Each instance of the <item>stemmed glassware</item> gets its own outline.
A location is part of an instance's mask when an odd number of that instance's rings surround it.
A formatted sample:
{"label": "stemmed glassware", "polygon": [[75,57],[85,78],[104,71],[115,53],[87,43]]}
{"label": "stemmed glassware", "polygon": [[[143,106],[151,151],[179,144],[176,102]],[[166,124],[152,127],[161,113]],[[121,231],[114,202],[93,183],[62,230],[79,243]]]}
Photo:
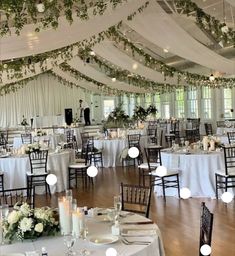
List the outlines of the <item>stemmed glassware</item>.
{"label": "stemmed glassware", "polygon": [[121,197],[119,194],[118,196],[114,196],[114,208],[116,212],[116,214],[115,219],[118,220],[119,215],[122,208],[122,204]]}
{"label": "stemmed glassware", "polygon": [[72,234],[71,233],[69,234],[64,235],[64,244],[66,245],[67,249],[66,255],[68,256],[72,256],[76,254],[73,250],[73,247],[76,241],[76,237]]}

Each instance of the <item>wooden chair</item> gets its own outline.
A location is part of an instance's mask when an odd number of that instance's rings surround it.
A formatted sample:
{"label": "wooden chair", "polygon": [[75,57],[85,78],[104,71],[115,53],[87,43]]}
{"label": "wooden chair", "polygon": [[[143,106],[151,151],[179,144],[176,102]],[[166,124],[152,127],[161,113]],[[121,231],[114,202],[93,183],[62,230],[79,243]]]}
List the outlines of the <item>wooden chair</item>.
{"label": "wooden chair", "polygon": [[151,142],[152,143],[157,144],[157,128],[154,126],[148,126],[147,132],[147,136],[150,138]]}
{"label": "wooden chair", "polygon": [[121,192],[122,204],[122,210],[134,212],[139,214],[143,214],[144,216],[148,218],[149,216],[150,205],[151,199],[151,189],[152,188],[143,186],[126,184],[121,183],[120,188]]}
{"label": "wooden chair", "polygon": [[229,144],[231,144],[235,143],[235,132],[230,131],[232,132],[227,132],[227,136],[228,138]]}
{"label": "wooden chair", "polygon": [[224,161],[225,167],[224,165],[224,170],[220,170],[216,171],[215,175],[216,187],[216,197],[218,200],[218,190],[220,189],[224,189],[225,191],[225,193],[228,189],[229,188],[235,188],[235,146],[226,146],[228,147],[223,147],[224,155]]}
{"label": "wooden chair", "polygon": [[[166,201],[165,190],[168,188],[177,188],[178,193],[178,197],[180,198],[180,194],[179,177],[179,170],[177,169],[173,169],[171,170],[167,170],[166,174],[161,176],[155,171],[150,170],[150,171],[149,175],[151,176],[150,180],[151,184],[151,187],[157,186],[161,186],[163,190],[163,193],[164,201]],[[161,149],[159,149],[159,158],[160,158],[159,162],[161,163]]]}
{"label": "wooden chair", "polygon": [[26,173],[27,183],[28,190],[29,189],[33,188],[31,187],[41,186],[45,186],[46,195],[48,191],[50,196],[51,196],[50,187],[47,183],[46,180],[47,175],[49,174],[47,168],[48,150],[39,150],[30,153],[29,156],[31,170],[30,171]]}
{"label": "wooden chair", "polygon": [[87,144],[87,147],[85,157],[84,159],[80,159],[84,161],[81,161],[77,159],[75,163],[71,163],[68,168],[68,187],[69,189],[73,187],[72,186],[71,182],[74,180],[75,180],[76,188],[78,187],[78,181],[79,177],[82,181],[82,183],[86,188],[87,184],[87,180],[93,184],[93,179],[87,176],[87,169],[91,164],[92,157],[89,155],[90,150],[89,148],[89,144]]}
{"label": "wooden chair", "polygon": [[173,141],[175,141],[175,134],[165,134],[165,137],[166,145],[168,148],[172,147],[172,146]]}
{"label": "wooden chair", "polygon": [[30,189],[26,188],[22,188],[10,189],[4,190],[0,192],[0,205],[4,204],[8,204],[9,208],[13,208],[16,203],[20,206],[21,205],[24,203],[27,203],[33,209],[35,205],[35,188],[33,187]]}
{"label": "wooden chair", "polygon": [[0,171],[0,191],[3,191],[4,189],[4,173]]}
{"label": "wooden chair", "polygon": [[150,171],[154,170],[159,166],[161,165],[160,151],[162,147],[156,146],[150,146],[144,149],[147,162],[143,162],[138,165],[139,173],[139,185],[142,184],[145,186],[145,178],[151,179],[151,177],[149,174]]}
{"label": "wooden chair", "polygon": [[23,144],[32,144],[32,134],[30,133],[25,133],[21,134],[22,145]]}
{"label": "wooden chair", "polygon": [[201,208],[200,225],[200,234],[199,251],[199,255],[202,256],[204,255],[202,253],[201,255],[200,248],[205,244],[211,246],[212,235],[213,225],[213,215],[206,206],[204,201],[201,204]]}
{"label": "wooden chair", "polygon": [[212,124],[210,123],[206,123],[204,124],[206,133],[207,137],[209,135],[213,135],[213,133]]}
{"label": "wooden chair", "polygon": [[4,133],[2,131],[0,134],[0,146],[4,148],[5,150],[7,147],[7,139]]}
{"label": "wooden chair", "polygon": [[140,149],[140,139],[141,135],[139,134],[129,134],[128,137],[128,146],[129,148],[134,147],[136,147]]}

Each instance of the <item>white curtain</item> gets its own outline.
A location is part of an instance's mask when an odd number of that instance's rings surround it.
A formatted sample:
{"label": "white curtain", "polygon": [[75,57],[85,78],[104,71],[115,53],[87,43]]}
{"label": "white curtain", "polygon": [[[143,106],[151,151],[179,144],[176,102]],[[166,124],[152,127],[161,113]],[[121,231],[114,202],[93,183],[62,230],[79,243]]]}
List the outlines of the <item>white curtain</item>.
{"label": "white curtain", "polygon": [[62,84],[55,78],[49,74],[43,74],[36,79],[29,82],[21,89],[14,93],[11,93],[4,96],[0,96],[0,127],[17,127],[21,123],[23,114],[27,119],[27,121],[30,125],[30,118],[38,116],[54,116],[59,114],[64,115],[64,108],[73,108],[73,114],[75,114],[79,106],[79,99],[85,99],[85,94],[83,90],[75,87],[71,88],[66,86]]}

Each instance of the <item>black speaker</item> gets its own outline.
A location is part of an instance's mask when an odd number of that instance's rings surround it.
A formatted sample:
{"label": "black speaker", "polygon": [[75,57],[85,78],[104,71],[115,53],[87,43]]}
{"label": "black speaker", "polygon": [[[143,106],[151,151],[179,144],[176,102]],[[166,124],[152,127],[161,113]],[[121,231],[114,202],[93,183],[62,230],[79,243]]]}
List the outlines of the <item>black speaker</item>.
{"label": "black speaker", "polygon": [[67,125],[71,125],[73,120],[72,109],[70,108],[66,109],[65,110],[65,121]]}

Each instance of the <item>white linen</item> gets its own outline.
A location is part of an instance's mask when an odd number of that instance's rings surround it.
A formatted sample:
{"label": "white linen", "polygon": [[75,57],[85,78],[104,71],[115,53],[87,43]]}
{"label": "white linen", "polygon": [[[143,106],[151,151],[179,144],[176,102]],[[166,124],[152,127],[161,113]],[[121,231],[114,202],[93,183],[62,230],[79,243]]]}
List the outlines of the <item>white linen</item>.
{"label": "white linen", "polygon": [[[215,172],[219,169],[223,169],[224,167],[223,156],[222,152],[216,152],[205,154],[207,153],[190,154],[162,152],[161,154],[162,164],[168,168],[178,168],[180,171],[180,177],[179,175],[180,183],[180,187],[186,187],[190,189],[192,197],[208,197],[215,198]],[[173,188],[169,188],[165,190],[167,196],[178,196],[177,189]],[[155,186],[155,192],[157,192],[157,195],[162,195],[162,188]]]}
{"label": "white linen", "polygon": [[[38,137],[40,141],[44,139],[49,139],[50,141],[49,147],[52,149],[55,149],[58,144],[62,142],[65,142],[66,140],[65,135],[63,134],[55,134],[51,135]],[[19,149],[22,145],[22,141],[21,137],[14,137],[13,142],[13,148],[15,149]]]}
{"label": "white linen", "polygon": [[226,73],[233,74],[235,73],[235,62],[224,57],[223,57],[202,44],[195,39],[181,27],[173,19],[171,15],[167,14],[157,2],[158,1],[150,1],[149,5],[144,12],[141,13],[141,15],[137,15],[133,20],[129,21],[125,21],[125,23],[138,33],[151,42],[158,46],[162,48],[167,48],[172,53],[186,59],[212,69],[222,71]]}
{"label": "white linen", "polygon": [[217,127],[216,134],[221,135],[227,135],[227,132],[234,132],[235,130],[235,128],[220,127]]}
{"label": "white linen", "polygon": [[34,117],[33,124],[33,128],[40,128],[47,127],[51,127],[55,125],[60,126],[64,126],[65,122],[64,115],[58,115],[56,116],[40,116]]}
{"label": "white linen", "polygon": [[[156,224],[140,225],[137,226],[138,229],[155,229],[157,234],[157,235],[142,237],[143,241],[151,241],[151,245],[126,245],[119,240],[118,242],[108,245],[95,245],[89,242],[89,238],[92,236],[107,235],[111,235],[111,230],[110,223],[101,222],[97,222],[92,218],[86,217],[89,233],[86,242],[80,239],[76,241],[73,247],[74,251],[79,251],[85,248],[91,252],[91,255],[100,256],[104,256],[107,249],[111,247],[117,249],[118,255],[127,256],[165,256],[164,248],[162,239],[160,231]],[[17,252],[20,253],[25,253],[25,251],[36,251],[40,252],[42,247],[46,247],[49,256],[61,256],[65,255],[66,250],[66,246],[64,244],[62,235],[59,237],[44,237],[32,242],[32,241],[19,242],[8,245],[7,244],[0,247],[0,254]],[[147,219],[139,215],[135,215],[131,217],[137,221],[142,221]],[[122,227],[130,227],[131,229],[137,227],[134,225],[126,225]]]}
{"label": "white linen", "polygon": [[119,166],[123,163],[121,163],[120,155],[123,149],[127,147],[128,145],[127,139],[98,139],[94,140],[94,146],[98,149],[102,149],[103,159],[103,166],[106,167],[112,167]]}
{"label": "white linen", "polygon": [[[4,174],[4,183],[5,189],[11,189],[15,188],[26,187],[26,172],[30,170],[30,163],[29,158],[26,154],[22,156],[17,156],[5,158],[0,158],[0,169]],[[48,168],[50,172],[56,175],[58,180],[56,185],[51,186],[51,193],[60,192],[64,191],[67,187],[67,179],[68,169],[69,163],[74,160],[74,153],[71,151],[63,151],[59,153],[49,153],[48,158]],[[36,189],[37,192],[41,193],[42,190],[39,187],[39,190]]]}

